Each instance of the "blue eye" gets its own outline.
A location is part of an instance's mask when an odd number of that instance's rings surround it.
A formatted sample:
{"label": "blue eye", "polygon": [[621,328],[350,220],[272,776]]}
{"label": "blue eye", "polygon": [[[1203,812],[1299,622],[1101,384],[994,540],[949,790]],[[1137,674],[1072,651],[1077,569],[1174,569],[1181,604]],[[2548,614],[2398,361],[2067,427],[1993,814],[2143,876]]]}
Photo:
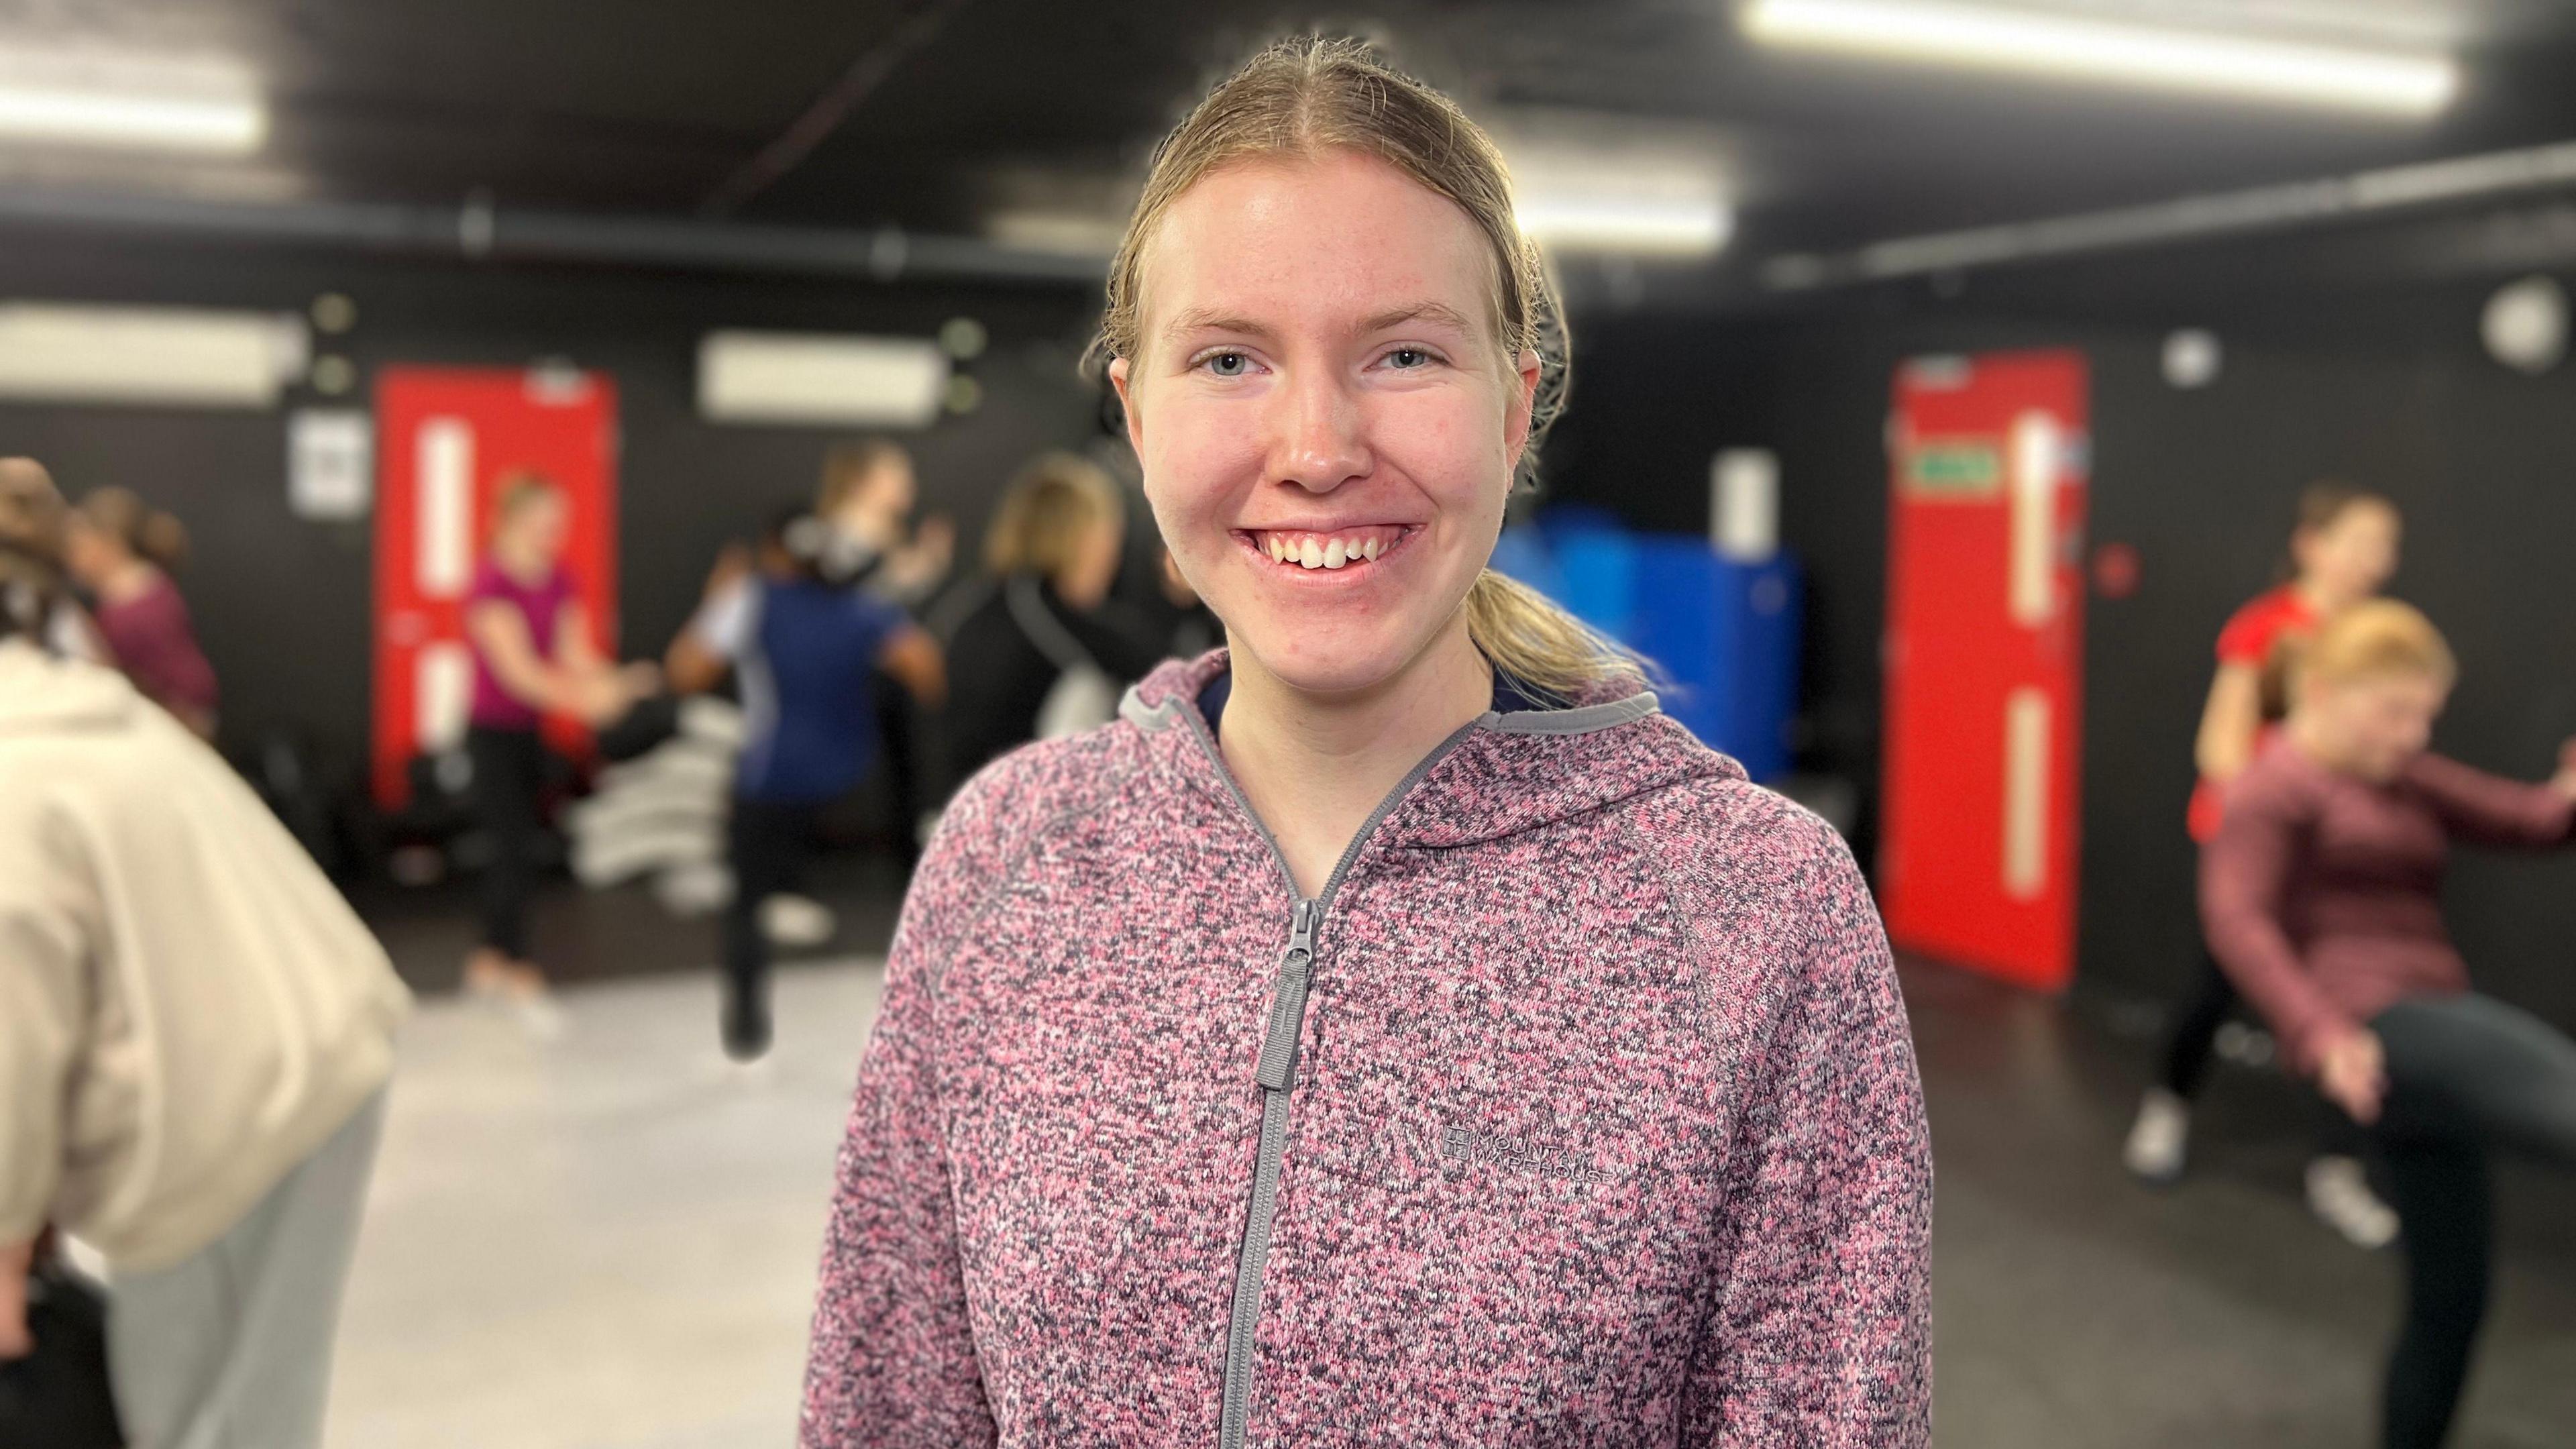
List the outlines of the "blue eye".
{"label": "blue eye", "polygon": [[1215,376],[1230,378],[1242,376],[1249,367],[1249,359],[1241,352],[1219,352],[1204,358],[1202,364]]}
{"label": "blue eye", "polygon": [[1435,360],[1426,350],[1415,348],[1399,348],[1389,354],[1386,361],[1399,370],[1410,370],[1427,365]]}

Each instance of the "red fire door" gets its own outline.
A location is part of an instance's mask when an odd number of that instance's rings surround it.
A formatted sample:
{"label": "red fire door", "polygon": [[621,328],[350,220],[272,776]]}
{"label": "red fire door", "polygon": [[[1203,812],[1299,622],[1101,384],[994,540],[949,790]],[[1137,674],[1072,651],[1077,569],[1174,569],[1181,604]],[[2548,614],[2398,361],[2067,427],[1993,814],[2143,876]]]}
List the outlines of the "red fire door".
{"label": "red fire door", "polygon": [[[379,373],[376,392],[378,483],[375,572],[376,616],[373,774],[376,799],[390,809],[408,799],[407,766],[416,755],[451,748],[462,738],[472,697],[473,663],[463,632],[462,605],[487,548],[491,505],[500,482],[514,472],[533,471],[560,486],[572,506],[564,565],[576,581],[603,649],[613,650],[616,613],[616,398],[608,375],[565,368],[497,369],[390,367]],[[571,721],[551,720],[547,730],[558,747],[578,752],[584,737]]]}
{"label": "red fire door", "polygon": [[1900,948],[2042,989],[2063,987],[2073,975],[2078,850],[2082,609],[2080,558],[2087,492],[2088,374],[2083,356],[2069,350],[1910,360],[1897,371],[1889,436],[1891,469],[1883,807],[1878,889],[1891,939]]}

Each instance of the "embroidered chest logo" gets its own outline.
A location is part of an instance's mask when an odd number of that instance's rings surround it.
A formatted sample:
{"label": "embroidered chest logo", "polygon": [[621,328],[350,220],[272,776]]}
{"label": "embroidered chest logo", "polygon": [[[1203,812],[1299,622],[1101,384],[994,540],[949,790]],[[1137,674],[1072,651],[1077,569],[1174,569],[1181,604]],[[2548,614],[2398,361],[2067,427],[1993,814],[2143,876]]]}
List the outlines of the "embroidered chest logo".
{"label": "embroidered chest logo", "polygon": [[1609,1182],[1615,1177],[1563,1139],[1539,1135],[1486,1133],[1453,1122],[1442,1124],[1440,1151],[1443,1158],[1510,1171],[1587,1183]]}

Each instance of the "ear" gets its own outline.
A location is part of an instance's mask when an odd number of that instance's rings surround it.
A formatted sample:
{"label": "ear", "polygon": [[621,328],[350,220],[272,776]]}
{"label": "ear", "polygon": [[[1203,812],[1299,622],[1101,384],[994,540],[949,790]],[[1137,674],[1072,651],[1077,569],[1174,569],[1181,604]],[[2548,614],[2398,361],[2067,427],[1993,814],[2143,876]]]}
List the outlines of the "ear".
{"label": "ear", "polygon": [[1107,375],[1120,401],[1124,424],[1130,445],[1140,460],[1144,457],[1141,412],[1134,390],[1130,359],[1122,356],[1110,359]]}
{"label": "ear", "polygon": [[1538,352],[1524,348],[1515,361],[1512,376],[1515,391],[1507,406],[1505,429],[1506,452],[1513,467],[1518,467],[1532,428],[1535,393],[1541,379],[1542,365]]}

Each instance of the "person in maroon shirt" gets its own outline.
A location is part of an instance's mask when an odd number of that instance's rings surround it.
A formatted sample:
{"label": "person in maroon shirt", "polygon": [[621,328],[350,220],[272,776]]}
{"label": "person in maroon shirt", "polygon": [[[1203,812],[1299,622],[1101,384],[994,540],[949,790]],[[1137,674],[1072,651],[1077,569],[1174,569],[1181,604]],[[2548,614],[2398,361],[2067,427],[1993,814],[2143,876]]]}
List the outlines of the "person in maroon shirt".
{"label": "person in maroon shirt", "polygon": [[495,497],[490,551],[465,598],[465,630],[474,661],[473,697],[466,736],[475,818],[492,846],[483,881],[482,942],[469,956],[463,972],[466,991],[518,1005],[541,1033],[551,1032],[554,1018],[545,1001],[545,976],[531,959],[527,904],[533,890],[546,752],[541,730],[544,715],[563,714],[595,728],[615,719],[659,685],[659,671],[648,665],[619,666],[600,651],[576,582],[562,564],[571,506],[559,487],[542,476],[520,470],[502,479]]}
{"label": "person in maroon shirt", "polygon": [[2576,824],[2576,739],[2563,746],[2558,776],[2537,786],[2494,777],[2430,752],[2426,744],[2454,679],[2454,660],[2440,635],[2418,610],[2390,600],[2356,605],[2324,624],[2298,661],[2288,722],[2233,785],[2219,832],[2203,851],[2200,890],[2205,933],[2218,962],[2274,1029],[2288,1064],[2372,1136],[2388,1167],[2409,1261],[2406,1318],[2385,1373],[2384,1443],[2394,1449],[2440,1445],[2449,1430],[2485,1307],[2491,1222],[2486,1156],[2501,1147],[2576,1171],[2576,1041],[2533,1015],[2472,991],[2466,966],[2443,927],[2439,896],[2450,840],[2532,849],[2566,845]]}
{"label": "person in maroon shirt", "polygon": [[94,621],[116,663],[141,692],[205,739],[214,736],[219,696],[215,672],[198,643],[189,611],[172,579],[187,557],[187,531],[173,515],[153,509],[129,489],[111,486],[88,493],[70,516],[64,556],[69,570],[95,602]]}
{"label": "person in maroon shirt", "polygon": [[[2286,662],[2324,619],[2378,593],[2396,569],[2403,522],[2395,505],[2382,495],[2321,481],[2303,491],[2281,583],[2231,614],[2216,643],[2216,667],[2194,746],[2200,778],[2191,797],[2186,826],[2195,849],[2216,834],[2226,792],[2287,711],[2283,693]],[[2241,1010],[2237,991],[2205,949],[2160,1058],[2160,1077],[2144,1094],[2122,1156],[2131,1173],[2159,1187],[2179,1180],[2186,1165],[2192,1107],[2206,1083],[2219,1033]],[[2329,1122],[2306,1174],[2309,1204],[2317,1216],[2359,1247],[2382,1248],[2396,1237],[2395,1213],[2371,1192],[2360,1156],[2363,1148],[2349,1123]]]}

